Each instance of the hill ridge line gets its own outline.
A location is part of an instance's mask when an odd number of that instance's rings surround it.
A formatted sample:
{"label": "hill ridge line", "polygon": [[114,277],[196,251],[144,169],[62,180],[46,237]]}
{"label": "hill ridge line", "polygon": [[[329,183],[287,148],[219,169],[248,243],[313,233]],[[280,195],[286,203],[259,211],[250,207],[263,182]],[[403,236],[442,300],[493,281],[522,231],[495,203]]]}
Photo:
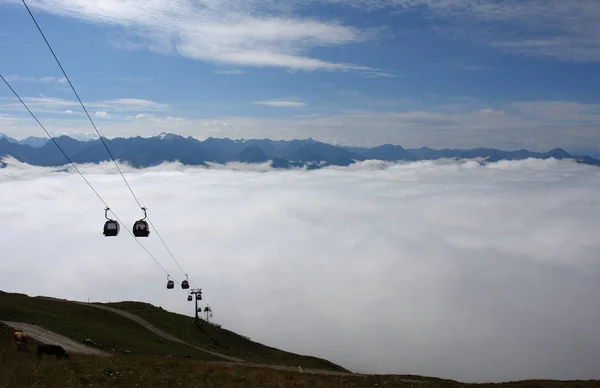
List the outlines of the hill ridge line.
{"label": "hill ridge line", "polygon": [[[389,143],[376,146],[348,146],[317,141],[311,138],[288,140],[255,139],[234,140],[227,138],[208,138],[203,140],[171,134],[165,136],[117,138],[104,138],[116,160],[136,168],[156,166],[166,162],[177,162],[186,165],[210,167],[211,163],[222,164],[237,162],[249,164],[270,162],[271,167],[275,169],[318,169],[329,166],[348,166],[361,161],[372,160],[402,162],[409,162],[444,159],[479,159],[486,163],[491,163],[503,160],[522,160],[530,158],[543,159],[571,159],[577,163],[596,166],[600,166],[600,160],[595,152],[592,156],[568,152],[561,148],[555,148],[549,151],[511,150],[483,147],[461,149],[457,148],[446,148],[436,149],[428,147],[408,148]],[[40,147],[28,144],[19,144],[0,137],[0,159],[10,156],[23,163],[38,166],[65,166],[64,155],[56,148],[55,144],[47,143]],[[56,138],[56,142],[70,157],[75,164],[86,163],[98,163],[109,160],[108,155],[100,140],[82,141],[64,135]]]}
{"label": "hill ridge line", "polygon": [[65,302],[66,303],[72,303],[96,308],[114,313],[137,323],[149,331],[167,340],[185,345],[229,361],[240,362],[245,362],[245,360],[215,352],[195,346],[176,337],[160,329],[141,317],[129,312],[115,308],[95,303],[89,303],[77,301],[72,301],[49,297],[39,297],[42,299]]}
{"label": "hill ridge line", "polygon": [[130,312],[96,303],[89,303],[55,298],[43,296],[37,298],[68,303],[72,303],[96,308],[114,313],[131,320],[137,323],[149,331],[165,339],[182,344],[203,352],[225,359],[226,361],[215,361],[211,363],[216,363],[239,366],[266,368],[278,370],[291,371],[310,374],[320,374],[344,376],[357,375],[362,374],[331,371],[322,369],[302,368],[283,365],[271,364],[265,364],[249,362],[241,359],[215,352],[195,346],[172,335],[163,331],[144,319]]}
{"label": "hill ridge line", "polygon": [[161,330],[144,319],[132,313],[115,308],[92,303],[78,302],[72,302],[78,304],[90,306],[115,313],[133,321],[139,324],[148,330],[156,334],[165,339],[186,345],[193,348],[230,361],[239,362],[245,362],[245,360],[226,355],[195,346]]}
{"label": "hill ridge line", "polygon": [[264,364],[246,361],[242,359],[225,355],[221,353],[215,352],[195,346],[160,329],[150,323],[141,317],[130,312],[96,303],[90,303],[64,299],[54,298],[47,296],[38,296],[38,298],[43,299],[66,303],[72,303],[84,306],[88,306],[114,313],[135,322],[149,331],[167,340],[179,343],[223,359],[228,361],[213,361],[209,363],[224,364],[234,366],[243,366],[257,368],[267,368],[271,369],[312,374],[346,376],[368,376],[350,372],[339,372],[322,369],[304,368],[273,364]]}

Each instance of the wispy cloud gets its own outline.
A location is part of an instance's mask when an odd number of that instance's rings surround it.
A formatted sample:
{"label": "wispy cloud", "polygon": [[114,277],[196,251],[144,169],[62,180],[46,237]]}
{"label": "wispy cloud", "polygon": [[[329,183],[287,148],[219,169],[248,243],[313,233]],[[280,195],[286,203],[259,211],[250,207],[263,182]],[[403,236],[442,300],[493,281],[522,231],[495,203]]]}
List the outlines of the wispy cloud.
{"label": "wispy cloud", "polygon": [[294,107],[302,107],[308,105],[305,103],[296,101],[276,100],[266,100],[264,101],[256,101],[253,103],[257,104],[270,106],[279,107],[293,108]]}
{"label": "wispy cloud", "polygon": [[96,117],[107,117],[108,115],[109,114],[105,111],[97,111],[95,114]]}
{"label": "wispy cloud", "polygon": [[124,76],[122,77],[118,77],[116,78],[120,81],[135,82],[150,82],[156,80],[152,77],[146,77],[128,76]]}
{"label": "wispy cloud", "polygon": [[[297,16],[292,11],[300,5],[296,1],[270,0],[202,0],[195,2],[184,0],[175,0],[167,2],[157,0],[145,1],[133,1],[107,0],[100,2],[92,2],[84,0],[38,0],[29,2],[34,11],[41,11],[100,24],[119,26],[132,37],[128,40],[119,40],[120,44],[132,49],[144,48],[163,53],[173,53],[200,60],[238,65],[280,67],[301,70],[371,70],[371,67],[322,60],[306,55],[311,49],[320,47],[341,46],[370,39],[373,32],[344,25],[336,21],[326,21]],[[4,2],[20,4],[14,0],[0,0]]]}
{"label": "wispy cloud", "polygon": [[221,70],[213,72],[217,74],[230,75],[236,75],[245,74],[246,72],[242,70]]}
{"label": "wispy cloud", "polygon": [[488,68],[487,66],[478,65],[461,61],[448,61],[443,64],[445,64],[453,68],[463,70],[468,70],[475,71],[484,70]]}
{"label": "wispy cloud", "polygon": [[62,77],[46,76],[32,76],[12,75],[8,75],[4,77],[7,81],[12,82],[28,82],[51,83],[57,83],[61,84],[67,82],[66,78]]}
{"label": "wispy cloud", "polygon": [[[130,98],[117,99],[102,101],[83,102],[86,108],[91,108],[106,111],[129,112],[138,110],[153,111],[164,111],[170,109],[169,105],[149,100]],[[28,106],[37,112],[51,113],[71,113],[81,111],[81,107],[78,101],[51,97],[46,97],[40,94],[42,97],[24,97],[23,100]],[[23,105],[14,98],[4,98],[0,100],[0,110],[23,110]],[[1,103],[2,100],[8,102]],[[68,107],[68,112],[64,110]]]}
{"label": "wispy cloud", "polygon": [[555,122],[568,122],[581,124],[596,125],[600,124],[600,104],[584,104],[567,101],[523,101],[510,103],[507,107],[515,110],[520,116],[525,117],[538,119],[551,120]]}
{"label": "wispy cloud", "polygon": [[135,117],[135,119],[144,119],[151,118],[155,115],[151,114],[147,114],[147,113],[145,114],[137,114]]}
{"label": "wispy cloud", "polygon": [[361,75],[366,78],[392,78],[397,77],[396,75],[385,72],[379,71],[367,71],[365,72],[361,72]]}
{"label": "wispy cloud", "polygon": [[[155,134],[167,129],[172,132],[201,138],[211,136],[238,138],[260,138],[287,139],[311,137],[318,140],[329,142],[336,140],[339,144],[372,146],[389,143],[418,148],[422,146],[460,148],[485,146],[510,150],[524,148],[543,151],[558,147],[569,149],[581,149],[600,142],[600,105],[579,103],[570,101],[517,101],[491,104],[474,99],[441,100],[439,105],[423,107],[420,103],[409,100],[386,101],[370,100],[359,92],[351,91],[340,91],[358,110],[334,108],[323,111],[318,106],[301,100],[294,96],[253,101],[251,103],[269,107],[284,117],[218,116],[200,118],[172,111],[168,105],[141,99],[118,99],[85,103],[91,110],[110,113],[103,125],[102,134],[109,137]],[[90,123],[78,121],[82,113],[77,101],[49,98],[29,97],[25,100],[35,112],[53,113],[43,119],[44,124],[57,126],[64,133],[78,133]],[[0,99],[0,113],[12,119],[0,121],[0,132],[17,137],[24,135],[39,135],[39,131],[18,102],[9,98]]]}
{"label": "wispy cloud", "polygon": [[391,8],[397,12],[408,9],[417,8],[428,10],[436,17],[452,21],[449,27],[435,27],[443,34],[476,41],[506,52],[578,62],[600,62],[600,9],[597,0],[530,0],[526,1],[516,0],[376,0],[321,0],[323,1],[354,6],[367,10]]}

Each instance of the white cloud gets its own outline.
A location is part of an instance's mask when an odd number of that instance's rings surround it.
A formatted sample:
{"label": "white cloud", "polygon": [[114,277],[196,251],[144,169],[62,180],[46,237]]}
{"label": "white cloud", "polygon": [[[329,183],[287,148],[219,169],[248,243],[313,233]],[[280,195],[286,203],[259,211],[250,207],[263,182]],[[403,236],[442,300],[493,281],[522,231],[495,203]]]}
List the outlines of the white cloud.
{"label": "white cloud", "polygon": [[107,117],[108,113],[105,111],[97,111],[95,114],[96,117]]}
{"label": "white cloud", "polygon": [[[129,181],[182,266],[204,293],[219,323],[254,340],[299,353],[320,355],[357,372],[417,374],[478,381],[501,381],[532,378],[577,379],[600,378],[596,361],[600,356],[600,245],[596,231],[600,228],[599,169],[550,159],[482,165],[475,162],[427,162],[399,165],[379,162],[315,171],[249,171],[213,170],[168,164],[140,171],[124,166]],[[119,238],[103,238],[104,207],[77,174],[51,173],[52,169],[11,164],[0,172],[0,244],[3,250],[2,290],[91,301],[142,300],[191,316],[192,308],[181,289],[166,291],[164,274],[123,229]],[[110,163],[81,166],[88,179],[128,226],[141,216],[129,194],[123,194],[121,178]],[[143,243],[180,282],[183,277],[154,233]],[[62,252],[48,260],[46,252]]]}
{"label": "white cloud", "polygon": [[[387,142],[414,148],[425,146],[441,148],[495,147],[505,149],[530,149],[536,151],[546,151],[558,147],[564,148],[585,147],[600,143],[600,116],[593,113],[597,108],[593,105],[541,101],[525,103],[512,103],[490,107],[480,106],[476,109],[453,109],[449,112],[439,111],[379,111],[361,110],[287,118],[219,117],[200,119],[189,118],[183,122],[173,123],[158,115],[154,116],[152,121],[137,125],[133,122],[105,124],[103,133],[108,136],[125,135],[131,136],[142,133],[159,133],[168,125],[169,131],[199,138],[211,136],[238,138],[267,138],[277,139],[312,138],[330,143],[336,137],[341,144],[374,146]],[[217,124],[227,122],[228,126]]]}
{"label": "white cloud", "polygon": [[491,0],[457,0],[445,2],[438,2],[424,0],[419,3],[425,3],[439,15],[456,18],[463,23],[467,21],[474,23],[474,27],[484,32],[479,36],[492,47],[510,52],[541,57],[547,57],[576,62],[600,62],[600,9],[596,0],[572,0],[567,2],[558,0],[532,0],[525,2],[514,0],[499,2]]}
{"label": "white cloud", "polygon": [[456,23],[450,27],[434,27],[446,36],[454,35],[462,38],[473,39],[503,51],[540,57],[547,57],[576,62],[600,62],[600,10],[597,0],[526,0],[505,0],[501,1],[491,0],[315,0],[324,2],[357,7],[367,11],[389,8],[399,13],[407,9],[424,8],[435,16]]}
{"label": "white cloud", "polygon": [[[344,91],[345,95],[352,95],[352,103],[361,110],[335,110],[297,115],[304,103],[293,99],[257,101],[268,106],[281,107],[281,111],[289,112],[289,117],[276,118],[233,116],[198,117],[168,114],[162,110],[169,107],[144,100],[133,100],[129,105],[116,100],[95,103],[98,109],[111,111],[110,121],[103,124],[102,135],[109,137],[147,136],[165,131],[202,139],[209,136],[237,138],[269,138],[280,140],[311,137],[319,141],[332,142],[335,138],[340,144],[374,146],[389,142],[414,149],[423,146],[442,148],[494,147],[509,150],[526,148],[535,151],[546,151],[558,147],[568,149],[588,149],[600,143],[600,105],[561,101],[525,101],[490,104],[476,100],[458,100],[458,104],[444,105],[428,110],[413,109],[414,101],[394,101],[384,105],[384,101],[369,100],[368,96]],[[51,112],[58,110],[63,114],[46,117],[42,120],[46,126],[54,125],[63,133],[79,133],[90,125],[85,120],[64,118],[64,109],[68,108],[76,112],[80,111],[74,101],[44,99],[34,112],[39,112],[43,107]],[[16,137],[40,135],[40,130],[29,117],[21,116],[10,121],[0,121],[0,132]],[[0,112],[23,113],[23,107],[13,103],[3,105],[0,98]]]}
{"label": "white cloud", "polygon": [[119,110],[139,109],[156,110],[165,110],[169,109],[169,105],[148,100],[133,98],[124,98],[120,99],[115,99],[107,101],[103,101],[96,103],[92,103],[92,106],[115,106]]}
{"label": "white cloud", "polygon": [[230,75],[234,75],[245,74],[245,71],[241,70],[221,70],[219,71],[218,71],[213,72],[217,74]]}
{"label": "white cloud", "polygon": [[32,76],[12,75],[8,75],[4,77],[7,81],[12,82],[29,82],[52,83],[66,83],[67,81],[65,77],[43,76]]}
{"label": "white cloud", "polygon": [[134,117],[137,119],[143,119],[150,118],[154,115],[150,114],[138,114]]}
{"label": "white cloud", "polygon": [[[133,98],[123,98],[101,101],[84,101],[84,105],[88,108],[102,109],[120,112],[126,112],[138,110],[163,111],[170,109],[169,105],[148,100]],[[83,113],[79,101],[50,97],[46,97],[40,93],[40,97],[22,97],[23,101],[35,112],[54,113],[64,113],[64,108],[76,108]],[[0,110],[20,110],[24,109],[21,103],[15,98],[4,98],[0,100],[13,102],[0,103]]]}
{"label": "white cloud", "polygon": [[[346,63],[329,62],[306,56],[312,48],[346,45],[371,38],[372,32],[343,25],[335,21],[327,21],[295,16],[292,12],[300,4],[286,1],[238,0],[217,1],[213,0],[201,0],[194,2],[183,0],[174,0],[167,3],[158,0],[144,1],[131,1],[107,0],[100,2],[91,2],[83,0],[37,0],[29,2],[34,11],[41,11],[94,23],[120,27],[132,36],[131,40],[119,39],[118,45],[130,49],[146,48],[161,53],[175,53],[187,57],[206,61],[239,65],[281,67],[302,70],[369,70],[369,67]],[[0,0],[0,2],[19,3],[13,0]]]}
{"label": "white cloud", "polygon": [[276,100],[267,100],[265,101],[255,101],[254,103],[256,104],[272,106],[277,107],[300,107],[305,106],[308,104],[296,101]]}

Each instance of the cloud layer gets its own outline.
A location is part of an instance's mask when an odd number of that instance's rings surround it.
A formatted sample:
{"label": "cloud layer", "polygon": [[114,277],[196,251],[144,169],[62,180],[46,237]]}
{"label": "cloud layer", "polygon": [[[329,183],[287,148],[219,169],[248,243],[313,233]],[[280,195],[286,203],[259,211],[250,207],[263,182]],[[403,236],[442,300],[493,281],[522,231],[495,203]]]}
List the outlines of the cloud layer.
{"label": "cloud layer", "polygon": [[[315,171],[275,171],[263,166],[210,169],[168,164],[144,170],[124,169],[131,184],[159,231],[193,281],[202,287],[219,323],[255,340],[291,351],[323,356],[357,372],[422,374],[471,381],[493,381],[532,378],[582,379],[599,377],[596,362],[600,355],[600,263],[598,259],[600,216],[598,169],[557,160],[528,160],[480,166],[477,162],[458,163],[450,161],[393,164],[375,161]],[[3,268],[0,278],[3,290],[92,301],[143,300],[189,315],[193,312],[182,290],[165,290],[166,277],[125,231],[116,239],[102,237],[103,207],[79,176],[12,162],[0,172],[0,244],[3,248]],[[82,171],[129,228],[141,215],[113,165],[82,166]],[[180,282],[183,277],[153,233],[144,243]]]}
{"label": "cloud layer", "polygon": [[[107,0],[101,1],[69,0],[30,0],[28,4],[36,10],[110,26],[120,27],[130,39],[119,39],[114,45],[127,49],[143,48],[162,53],[175,53],[189,58],[236,65],[280,67],[307,70],[367,70],[366,76],[390,76],[363,65],[322,60],[309,55],[313,48],[341,46],[364,41],[373,37],[373,31],[346,25],[332,19],[306,17],[306,9],[316,4],[338,5],[343,7],[354,6],[365,12],[382,10],[396,12],[424,10],[428,19],[431,15],[437,20],[433,27],[444,35],[475,41],[505,52],[577,62],[600,62],[600,8],[596,0],[530,0],[525,2],[520,0],[442,0],[198,0],[193,2],[185,0],[172,0],[167,5],[162,1]],[[0,0],[0,3],[20,4],[19,0]]]}
{"label": "cloud layer", "polygon": [[[129,42],[119,39],[118,46],[124,48],[143,48],[162,53],[176,53],[186,57],[214,62],[241,65],[279,67],[306,70],[372,70],[368,66],[320,60],[306,55],[312,48],[336,46],[363,41],[369,37],[370,32],[344,25],[335,21],[325,21],[292,15],[291,10],[297,7],[296,2],[251,0],[200,0],[196,1],[174,0],[167,3],[158,0],[138,1],[105,0],[101,1],[69,0],[30,0],[29,5],[35,10],[83,20],[88,22],[119,27],[130,36]],[[0,0],[8,3],[21,4],[14,0]]]}

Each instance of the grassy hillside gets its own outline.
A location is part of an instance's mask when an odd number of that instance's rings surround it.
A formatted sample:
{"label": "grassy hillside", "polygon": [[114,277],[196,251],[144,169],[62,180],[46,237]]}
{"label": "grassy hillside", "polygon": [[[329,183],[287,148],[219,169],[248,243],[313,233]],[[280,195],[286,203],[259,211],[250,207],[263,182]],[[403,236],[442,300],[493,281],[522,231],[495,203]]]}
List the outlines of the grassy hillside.
{"label": "grassy hillside", "polygon": [[54,301],[36,297],[31,297],[22,294],[6,293],[0,291],[0,321],[11,321],[28,323],[37,325],[63,335],[81,343],[84,339],[89,338],[98,343],[103,345],[105,351],[129,350],[132,354],[143,355],[172,355],[189,356],[198,360],[211,360],[218,359],[213,356],[185,345],[168,341],[142,328],[134,322],[116,314],[84,305]]}
{"label": "grassy hillside", "polygon": [[294,366],[300,366],[306,368],[323,369],[344,372],[349,372],[337,365],[321,358],[299,355],[263,345],[250,340],[231,331],[211,325],[202,320],[198,327],[191,324],[191,317],[170,312],[146,303],[136,302],[106,303],[107,306],[119,308],[144,318],[155,326],[193,345],[252,362]]}
{"label": "grassy hillside", "polygon": [[[197,360],[223,360],[191,347],[164,339],[140,326],[139,324],[117,314],[81,304],[11,293],[0,292],[0,321],[14,321],[34,324],[63,335],[81,343],[87,337],[105,346],[103,350],[111,351],[128,350],[137,355],[173,355],[188,356]],[[221,353],[255,363],[263,363],[339,371],[346,372],[343,368],[328,361],[314,357],[299,355],[283,351],[254,342],[233,332],[204,323],[197,326],[193,325],[191,317],[172,313],[146,303],[130,302],[105,304],[128,311],[145,319],[155,326],[195,346]]]}
{"label": "grassy hillside", "polygon": [[[0,320],[23,322],[38,325],[80,342],[87,337],[104,345],[104,351],[114,352],[110,357],[72,355],[68,361],[46,356],[39,362],[35,357],[35,341],[30,339],[27,349],[15,349],[11,334],[15,331],[0,322],[0,388],[43,387],[55,388],[88,387],[222,387],[315,387],[319,388],[342,387],[372,387],[379,386],[411,388],[583,388],[600,387],[600,381],[525,381],[497,384],[464,384],[455,381],[409,375],[309,374],[293,368],[286,370],[230,364],[187,346],[162,339],[136,323],[117,314],[86,305],[16,294],[0,293]],[[196,345],[257,363],[301,366],[307,368],[343,371],[341,367],[321,359],[293,354],[259,344],[227,330],[221,329],[203,322],[199,327],[192,325],[190,317],[168,312],[148,304],[133,302],[107,304],[140,316],[167,332]],[[129,355],[119,354],[120,348],[132,351]]]}
{"label": "grassy hillside", "polygon": [[95,387],[119,387],[124,388],[143,387],[147,388],[160,387],[217,387],[228,388],[237,387],[252,388],[309,387],[318,388],[351,387],[361,388],[365,387],[440,388],[590,388],[600,386],[598,381],[559,382],[555,381],[528,381],[499,384],[463,384],[455,381],[415,376],[394,376],[360,375],[334,376],[314,375],[260,368],[221,365],[203,361],[169,359],[153,356],[116,356],[111,358],[72,355],[70,360],[57,360],[49,357],[38,362],[35,358],[35,344],[31,340],[27,350],[14,350],[11,336],[12,330],[0,323],[0,388],[29,388],[33,387],[56,388]]}

